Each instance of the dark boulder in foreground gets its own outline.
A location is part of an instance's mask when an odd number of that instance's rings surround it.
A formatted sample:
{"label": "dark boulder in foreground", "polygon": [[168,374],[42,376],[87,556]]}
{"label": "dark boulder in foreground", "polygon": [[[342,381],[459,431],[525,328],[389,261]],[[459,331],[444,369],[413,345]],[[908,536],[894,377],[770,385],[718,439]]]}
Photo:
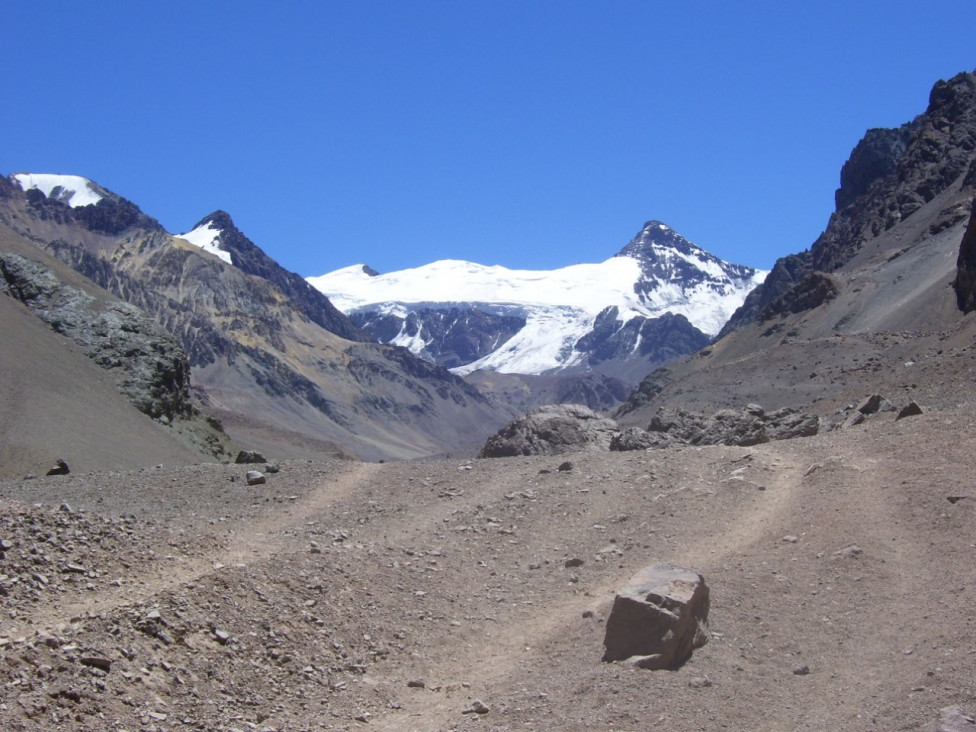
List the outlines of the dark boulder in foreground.
{"label": "dark boulder in foreground", "polygon": [[707,625],[709,606],[709,590],[700,574],[665,562],[646,567],[633,576],[625,587],[618,591],[606,626],[604,662],[631,659],[639,667],[649,669],[675,668],[687,660],[694,649],[706,645],[708,638]]}

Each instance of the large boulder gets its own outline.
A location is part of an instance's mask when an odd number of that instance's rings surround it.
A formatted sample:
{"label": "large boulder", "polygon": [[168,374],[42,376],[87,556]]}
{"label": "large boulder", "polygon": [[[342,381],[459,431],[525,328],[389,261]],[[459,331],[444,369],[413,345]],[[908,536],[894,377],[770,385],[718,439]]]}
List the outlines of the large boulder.
{"label": "large boulder", "polygon": [[707,624],[709,607],[709,590],[702,576],[692,570],[667,563],[660,563],[646,567],[633,576],[626,586],[617,592],[611,612],[606,624],[604,661],[632,659],[638,667],[650,669],[676,668],[687,660],[694,649],[703,646],[708,640]]}
{"label": "large boulder", "polygon": [[620,432],[616,422],[608,418],[602,417],[589,408],[579,405],[548,405],[540,408],[508,424],[487,440],[479,456],[484,458],[526,455],[550,455],[583,450],[609,450],[611,439]]}

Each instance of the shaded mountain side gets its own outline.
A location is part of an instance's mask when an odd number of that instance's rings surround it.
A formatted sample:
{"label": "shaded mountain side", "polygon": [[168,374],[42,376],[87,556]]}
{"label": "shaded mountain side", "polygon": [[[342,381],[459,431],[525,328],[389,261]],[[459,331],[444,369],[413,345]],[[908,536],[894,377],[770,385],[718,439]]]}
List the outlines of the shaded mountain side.
{"label": "shaded mountain side", "polygon": [[846,163],[836,198],[840,208],[832,214],[826,231],[807,251],[780,259],[763,285],[752,292],[713,345],[686,359],[650,374],[620,409],[616,417],[623,426],[646,426],[658,408],[679,407],[707,413],[755,402],[770,410],[786,407],[804,407],[826,416],[883,386],[893,401],[927,397],[918,390],[916,374],[929,368],[934,355],[950,347],[967,359],[972,323],[960,314],[953,285],[965,292],[966,255],[960,249],[976,193],[976,75],[966,72],[933,87],[927,112],[895,131],[871,130]]}
{"label": "shaded mountain side", "polygon": [[[235,260],[246,254],[256,271],[267,270],[273,279],[246,272],[190,243],[159,230],[132,229],[115,238],[80,227],[75,219],[57,221],[39,217],[25,195],[7,190],[0,215],[62,261],[120,297],[142,308],[181,341],[189,359],[195,391],[208,408],[223,415],[225,424],[243,426],[242,440],[257,435],[302,434],[326,451],[337,445],[339,451],[370,459],[414,457],[475,446],[511,416],[511,410],[488,399],[443,368],[428,364],[400,349],[345,338],[330,331],[305,314],[328,300],[299,279],[274,274],[279,270],[262,259],[264,255],[242,235],[229,238]],[[298,304],[281,286],[292,286],[298,297]],[[326,307],[313,311],[320,321],[328,315]],[[218,220],[230,231],[230,217]],[[351,336],[361,333],[349,322]],[[225,418],[240,413],[241,419]]]}
{"label": "shaded mountain side", "polygon": [[303,277],[285,269],[243,234],[236,226],[227,212],[218,210],[198,222],[194,229],[209,223],[212,228],[220,230],[220,248],[232,254],[234,265],[246,273],[254,275],[269,282],[288,298],[292,306],[321,327],[347,340],[372,342],[374,338],[357,326],[331,304],[328,298],[307,283]]}

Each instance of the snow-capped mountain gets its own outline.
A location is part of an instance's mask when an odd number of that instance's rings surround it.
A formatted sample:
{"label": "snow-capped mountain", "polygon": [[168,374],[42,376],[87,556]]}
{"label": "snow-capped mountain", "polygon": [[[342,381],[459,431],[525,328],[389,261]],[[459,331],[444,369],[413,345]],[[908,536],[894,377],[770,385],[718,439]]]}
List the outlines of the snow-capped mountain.
{"label": "snow-capped mountain", "polygon": [[411,269],[381,275],[362,264],[307,279],[359,325],[383,342],[404,346],[463,375],[480,369],[505,373],[536,374],[595,370],[620,376],[646,372],[646,368],[702,348],[722,327],[750,290],[763,281],[767,272],[724,262],[688,241],[659,221],[651,221],[616,255],[600,263],[580,264],[549,271],[516,270],[447,259]]}
{"label": "snow-capped mountain", "polygon": [[39,190],[48,198],[59,201],[73,208],[96,204],[105,197],[106,192],[89,179],[74,175],[19,173],[11,176],[12,180],[18,184],[23,191]]}

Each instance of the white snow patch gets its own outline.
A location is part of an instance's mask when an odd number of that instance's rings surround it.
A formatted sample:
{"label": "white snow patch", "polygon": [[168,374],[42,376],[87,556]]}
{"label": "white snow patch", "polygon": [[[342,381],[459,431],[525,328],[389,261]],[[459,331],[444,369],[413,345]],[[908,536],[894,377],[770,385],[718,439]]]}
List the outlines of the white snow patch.
{"label": "white snow patch", "polygon": [[197,228],[192,231],[185,234],[179,234],[178,237],[218,257],[229,264],[233,264],[231,253],[223,250],[219,248],[219,238],[222,232],[218,229],[212,228],[212,221],[206,224]]}
{"label": "white snow patch", "polygon": [[25,191],[36,189],[42,191],[46,197],[58,200],[73,208],[83,206],[96,204],[104,197],[95,190],[95,184],[88,179],[80,176],[70,175],[21,173],[12,176],[19,186]]}

